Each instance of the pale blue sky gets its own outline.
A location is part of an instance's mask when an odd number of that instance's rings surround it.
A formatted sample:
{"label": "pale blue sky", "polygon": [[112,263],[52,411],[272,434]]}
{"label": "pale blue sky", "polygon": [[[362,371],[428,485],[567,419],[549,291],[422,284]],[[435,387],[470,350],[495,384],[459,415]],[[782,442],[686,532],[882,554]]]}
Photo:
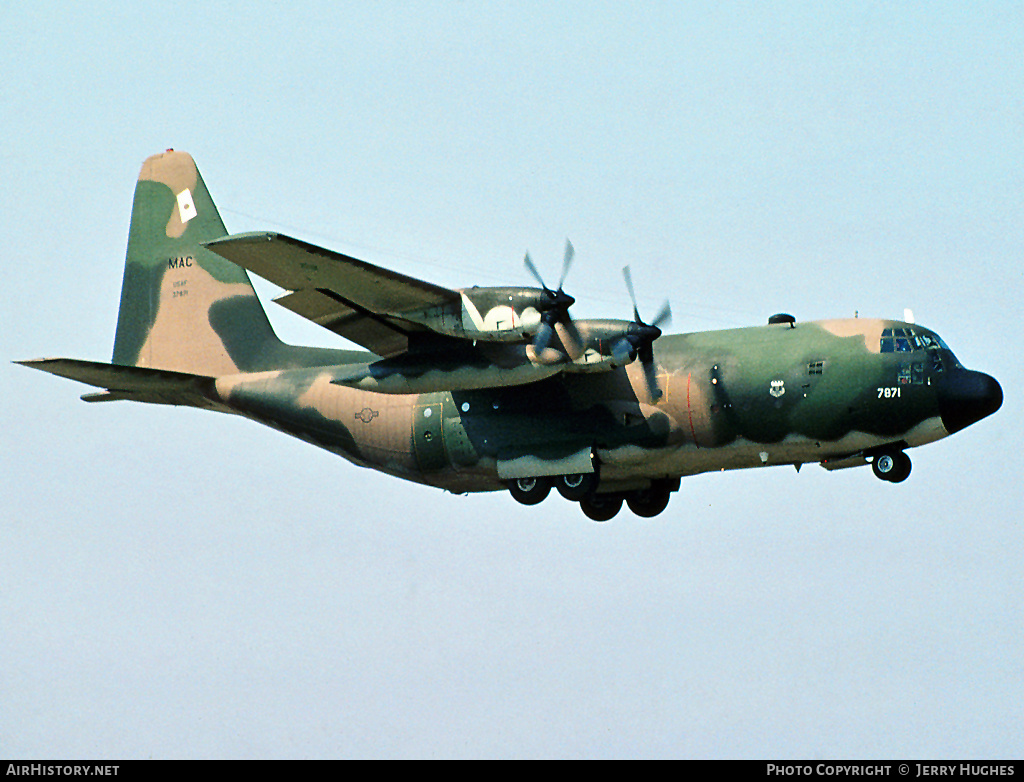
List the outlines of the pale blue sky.
{"label": "pale blue sky", "polygon": [[[458,497],[384,477],[244,420],[184,409],[79,402],[85,387],[6,363],[0,369],[5,396],[0,443],[0,755],[20,757],[654,757],[1019,757],[1024,691],[1019,671],[1024,632],[1020,390],[1024,377],[1018,346],[1024,285],[1024,7],[1019,2],[941,3],[9,3],[0,8],[1,227],[8,278],[0,335],[3,362],[49,355],[110,360],[134,181],[145,157],[171,146],[193,154],[230,230],[278,229],[444,285],[529,284],[524,251],[555,280],[567,235],[578,253],[568,284],[578,316],[629,316],[620,268],[630,263],[643,313],[670,299],[678,332],[758,324],[779,310],[801,318],[902,315],[905,306],[944,337],[965,364],[998,377],[1007,399],[998,414],[945,441],[912,451],[914,475],[898,487],[876,481],[868,470],[774,469],[687,478],[665,514],[650,522],[623,515],[598,526],[558,499],[527,509],[501,494]],[[339,346],[334,337],[268,303],[274,324],[286,340]]]}

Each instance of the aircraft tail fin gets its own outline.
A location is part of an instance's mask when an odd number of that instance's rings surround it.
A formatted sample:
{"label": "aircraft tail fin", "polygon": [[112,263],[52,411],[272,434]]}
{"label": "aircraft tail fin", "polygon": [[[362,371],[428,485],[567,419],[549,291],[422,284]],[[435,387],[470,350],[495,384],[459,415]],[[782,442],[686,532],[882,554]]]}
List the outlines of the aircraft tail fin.
{"label": "aircraft tail fin", "polygon": [[202,243],[228,234],[191,155],[171,150],[148,158],[142,166],[135,192],[113,356],[113,364],[167,370],[206,376],[215,376],[264,369],[269,355],[280,345],[245,270],[202,247]]}

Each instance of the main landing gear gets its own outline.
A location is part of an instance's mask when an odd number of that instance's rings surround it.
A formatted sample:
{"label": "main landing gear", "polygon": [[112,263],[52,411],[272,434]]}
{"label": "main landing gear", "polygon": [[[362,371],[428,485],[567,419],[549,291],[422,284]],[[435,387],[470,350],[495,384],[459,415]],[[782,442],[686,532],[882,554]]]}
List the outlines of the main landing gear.
{"label": "main landing gear", "polygon": [[510,480],[507,484],[510,493],[515,500],[524,505],[534,505],[543,501],[549,494],[552,484],[551,479],[546,477],[528,477]]}
{"label": "main landing gear", "polygon": [[876,477],[889,482],[896,483],[904,481],[910,474],[912,466],[910,458],[903,451],[894,449],[882,451],[876,454],[872,462],[872,469]]}
{"label": "main landing gear", "polygon": [[650,518],[656,516],[666,509],[671,495],[671,487],[656,481],[650,488],[642,490],[624,493],[593,494],[580,500],[580,506],[585,515],[595,521],[607,521],[617,514],[624,502],[637,517]]}
{"label": "main landing gear", "polygon": [[672,492],[678,488],[678,481],[656,480],[646,489],[625,492],[595,493],[598,480],[597,474],[587,474],[533,477],[513,479],[506,483],[513,498],[525,505],[534,505],[543,501],[554,486],[565,499],[579,503],[581,509],[588,518],[601,522],[609,520],[617,514],[625,503],[635,515],[645,518],[655,517],[666,509]]}
{"label": "main landing gear", "polygon": [[548,477],[544,476],[513,479],[507,482],[509,490],[514,499],[523,504],[528,505],[538,504],[546,498],[552,488],[556,488],[563,497],[571,501],[580,501],[592,493],[597,483],[596,473],[565,475]]}

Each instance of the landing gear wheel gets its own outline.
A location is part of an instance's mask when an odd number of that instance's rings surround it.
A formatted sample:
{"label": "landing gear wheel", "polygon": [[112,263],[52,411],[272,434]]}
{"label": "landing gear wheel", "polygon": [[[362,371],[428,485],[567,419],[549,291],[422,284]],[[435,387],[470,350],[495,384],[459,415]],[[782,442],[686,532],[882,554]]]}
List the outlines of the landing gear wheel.
{"label": "landing gear wheel", "polygon": [[894,483],[898,483],[907,479],[911,472],[912,464],[909,456],[902,452],[897,454],[897,466],[895,471],[888,480]]}
{"label": "landing gear wheel", "polygon": [[549,494],[551,487],[551,479],[544,477],[528,477],[509,480],[507,484],[510,493],[515,500],[524,505],[534,505],[543,501]]}
{"label": "landing gear wheel", "polygon": [[560,475],[554,478],[554,484],[560,494],[566,499],[572,501],[579,501],[591,493],[597,484],[597,477],[595,473]]}
{"label": "landing gear wheel", "polygon": [[872,468],[876,477],[889,482],[896,483],[904,481],[910,474],[912,467],[911,459],[903,451],[887,451],[877,455],[872,462]]}
{"label": "landing gear wheel", "polygon": [[883,453],[875,457],[872,463],[872,469],[876,477],[882,480],[889,481],[889,476],[895,468],[896,464],[894,456],[888,453]]}
{"label": "landing gear wheel", "polygon": [[580,507],[584,514],[593,521],[601,522],[609,520],[615,516],[621,508],[623,503],[623,496],[614,494],[593,494],[580,500]]}
{"label": "landing gear wheel", "polygon": [[647,489],[630,493],[626,497],[626,501],[630,510],[637,516],[648,518],[656,516],[666,509],[669,502],[671,493],[668,488],[656,484]]}

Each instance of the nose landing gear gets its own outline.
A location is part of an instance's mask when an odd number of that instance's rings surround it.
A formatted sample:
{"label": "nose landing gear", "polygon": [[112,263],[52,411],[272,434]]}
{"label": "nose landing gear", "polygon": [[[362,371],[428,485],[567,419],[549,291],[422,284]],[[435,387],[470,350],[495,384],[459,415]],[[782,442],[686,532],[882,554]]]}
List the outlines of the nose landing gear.
{"label": "nose landing gear", "polygon": [[894,483],[902,482],[910,475],[912,466],[910,458],[901,450],[887,450],[877,454],[872,461],[872,470],[877,478]]}

